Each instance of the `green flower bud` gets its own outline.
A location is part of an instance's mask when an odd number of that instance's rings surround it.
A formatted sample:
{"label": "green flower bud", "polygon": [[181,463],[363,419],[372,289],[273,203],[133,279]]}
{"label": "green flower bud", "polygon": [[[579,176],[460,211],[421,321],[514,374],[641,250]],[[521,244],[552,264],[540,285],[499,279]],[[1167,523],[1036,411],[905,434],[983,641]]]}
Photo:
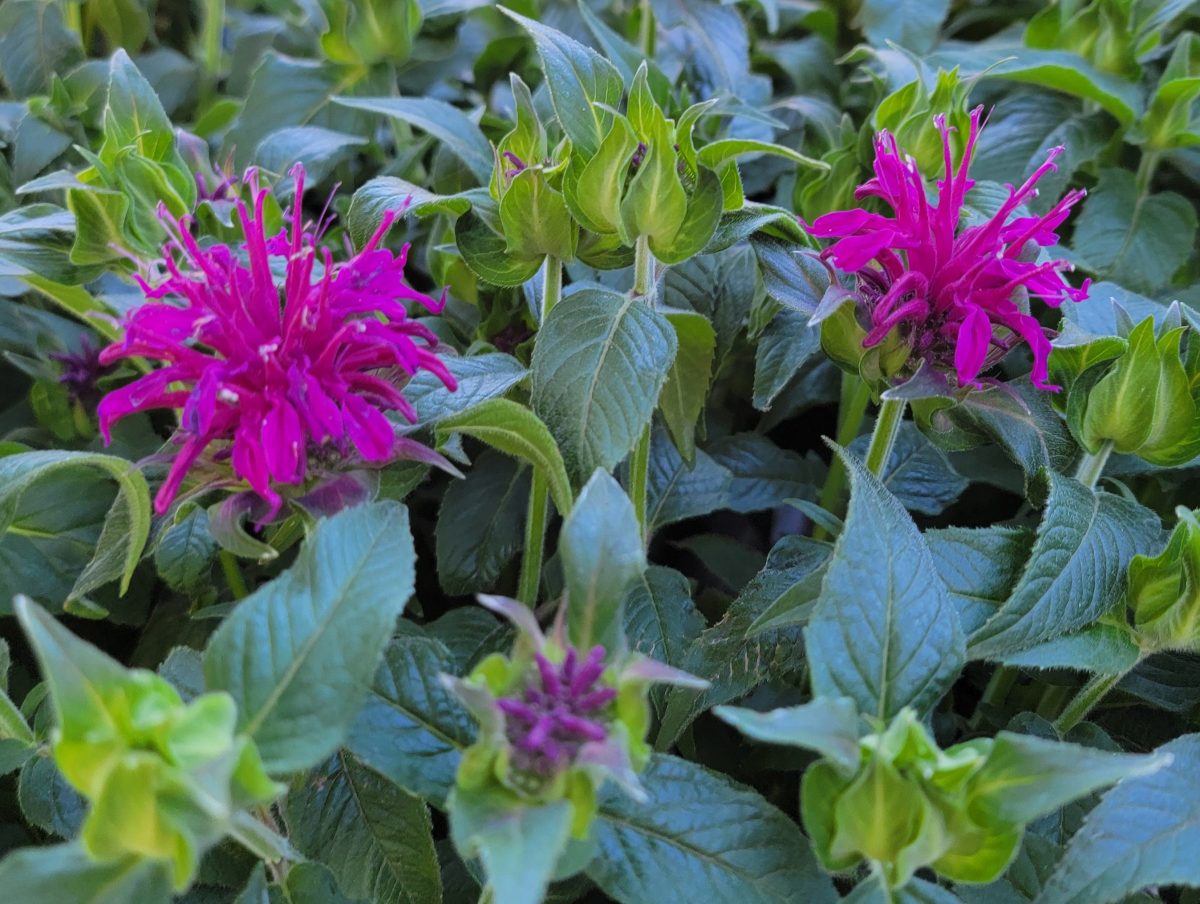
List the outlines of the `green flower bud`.
{"label": "green flower bud", "polygon": [[1143,646],[1154,651],[1170,649],[1200,651],[1200,527],[1199,512],[1180,507],[1176,511],[1179,520],[1165,549],[1157,556],[1136,555],[1129,564],[1127,600],[1134,627]]}
{"label": "green flower bud", "polygon": [[65,779],[92,804],[80,833],[85,850],[97,860],[112,861],[133,855],[172,862],[175,888],[182,890],[190,884],[202,854],[225,835],[237,810],[271,801],[285,790],[267,776],[256,747],[247,737],[235,733],[237,713],[233,699],[225,692],[207,693],[185,704],[171,684],[151,671],[126,669],[97,649],[81,641],[28,600],[20,599],[16,610],[42,665],[57,718],[51,736],[53,757]]}
{"label": "green flower bud", "polygon": [[[1068,424],[1077,441],[1090,452],[1095,453],[1107,442],[1116,452],[1136,455],[1153,464],[1169,467],[1182,465],[1200,453],[1200,343],[1186,326],[1167,327],[1156,338],[1153,318],[1147,318],[1129,331],[1127,347],[1118,357],[1083,373],[1071,386],[1067,404]],[[1190,346],[1185,360],[1181,345],[1186,332]]]}

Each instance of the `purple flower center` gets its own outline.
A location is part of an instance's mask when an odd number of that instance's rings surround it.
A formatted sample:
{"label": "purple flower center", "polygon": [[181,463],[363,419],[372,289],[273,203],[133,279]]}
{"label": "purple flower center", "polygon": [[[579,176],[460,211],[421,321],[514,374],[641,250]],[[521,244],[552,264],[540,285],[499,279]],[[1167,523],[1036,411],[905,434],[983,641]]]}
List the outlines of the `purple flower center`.
{"label": "purple flower center", "polygon": [[958,230],[965,196],[974,184],[967,172],[981,127],[982,106],[970,114],[970,130],[960,165],[953,166],[949,127],[942,116],[934,119],[943,136],[945,174],[936,205],[927,201],[924,182],[911,157],[903,155],[894,137],[884,130],[875,136],[875,176],[857,189],[856,198],[878,197],[894,210],[893,218],[859,208],[825,214],[811,225],[814,236],[839,238],[821,254],[845,273],[855,274],[860,315],[867,330],[864,347],[876,346],[895,330],[910,347],[915,361],[923,359],[937,369],[956,372],[960,385],[977,385],[979,374],[1022,340],[1030,346],[1034,359],[1032,382],[1041,389],[1056,390],[1046,382],[1050,343],[1037,319],[1021,306],[1021,290],[1056,308],[1065,300],[1080,301],[1087,297],[1088,281],[1076,290],[1060,274],[1072,268],[1067,260],[1036,261],[1031,251],[1057,243],[1056,231],[1085,192],[1069,192],[1042,216],[1014,216],[1019,206],[1036,195],[1036,182],[1051,169],[1064,148],[1052,148],[1046,160],[1019,189],[1009,186],[1008,198],[987,222]]}
{"label": "purple flower center", "polygon": [[498,706],[505,713],[507,738],[513,749],[512,762],[517,769],[542,777],[552,776],[571,764],[581,748],[587,743],[603,741],[607,736],[605,710],[616,695],[616,689],[597,685],[604,668],[605,649],[596,645],[580,665],[575,648],[569,648],[561,665],[554,665],[539,652],[535,658],[537,671],[521,695],[498,699]]}

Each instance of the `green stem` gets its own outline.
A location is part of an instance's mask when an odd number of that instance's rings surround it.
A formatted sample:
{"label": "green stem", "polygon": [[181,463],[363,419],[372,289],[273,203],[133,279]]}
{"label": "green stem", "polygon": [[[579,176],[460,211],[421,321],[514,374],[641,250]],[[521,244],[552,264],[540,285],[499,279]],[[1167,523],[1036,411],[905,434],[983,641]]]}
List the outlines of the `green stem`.
{"label": "green stem", "polygon": [[225,0],[204,0],[201,40],[202,59],[208,90],[215,90],[221,68],[221,48],[225,14]]}
{"label": "green stem", "polygon": [[233,815],[228,826],[228,834],[244,847],[261,859],[270,863],[301,859],[293,849],[287,839],[264,822],[245,811],[238,811]]}
{"label": "green stem", "polygon": [[902,400],[884,400],[880,406],[866,458],[866,468],[877,476],[881,476],[889,460],[906,408],[906,402]]}
{"label": "green stem", "polygon": [[240,600],[248,596],[249,592],[247,585],[241,572],[236,557],[227,550],[220,550],[219,559],[225,579],[235,600]]}
{"label": "green stem", "polygon": [[543,324],[552,309],[561,298],[562,288],[562,262],[553,256],[546,256],[543,273],[543,289],[540,318]]}
{"label": "green stem", "polygon": [[1076,470],[1075,478],[1081,483],[1090,488],[1094,488],[1102,473],[1113,450],[1113,444],[1112,440],[1106,440],[1096,453],[1085,453]]}
{"label": "green stem", "polygon": [[[849,373],[843,373],[842,377],[836,436],[837,444],[847,447],[859,433],[870,398],[869,388],[863,380]],[[844,499],[847,477],[845,466],[840,457],[834,455],[818,500],[820,506],[835,515],[840,516]],[[824,528],[817,524],[813,533],[814,539],[826,539],[828,535]]]}
{"label": "green stem", "polygon": [[643,58],[648,60],[653,56],[654,48],[654,19],[651,0],[640,0],[639,45]]}
{"label": "green stem", "polygon": [[1065,704],[1071,697],[1071,688],[1066,685],[1049,685],[1042,693],[1036,709],[1036,714],[1048,720],[1053,720],[1060,712]]}
{"label": "green stem", "polygon": [[648,538],[647,510],[648,471],[651,441],[651,425],[647,424],[630,458],[629,494],[638,522],[643,542]]}
{"label": "green stem", "polygon": [[648,243],[648,236],[643,235],[636,238],[633,294],[645,298],[649,304],[653,304],[656,292],[655,269],[655,260]]}
{"label": "green stem", "polygon": [[[639,525],[643,542],[647,539],[647,515],[646,508],[652,419],[647,423],[630,458],[629,467],[629,493]],[[648,243],[648,236],[637,237],[635,248],[634,280],[633,295],[642,297],[648,305],[653,306],[656,292],[655,269],[655,260]]]}
{"label": "green stem", "polygon": [[548,515],[548,484],[540,470],[535,467],[532,481],[525,529],[524,544],[518,588],[518,599],[531,608],[536,606],[540,586],[543,552]]}
{"label": "green stem", "polygon": [[80,36],[82,41],[83,35],[82,12],[82,3],[75,0],[68,0],[64,9],[64,17],[66,26]]}
{"label": "green stem", "polygon": [[989,708],[1000,708],[1007,698],[1009,693],[1015,684],[1019,675],[1018,669],[1006,666],[998,666],[994,671],[987,685],[970,722],[972,728],[978,727],[983,718],[984,711]]}
{"label": "green stem", "polygon": [[1135,177],[1135,186],[1140,197],[1149,193],[1153,178],[1159,162],[1160,156],[1159,151],[1147,150],[1142,154]]}
{"label": "green stem", "polygon": [[1118,673],[1095,675],[1081,688],[1054,723],[1054,727],[1060,736],[1064,736],[1085,718],[1121,680],[1130,670],[1126,670]]}

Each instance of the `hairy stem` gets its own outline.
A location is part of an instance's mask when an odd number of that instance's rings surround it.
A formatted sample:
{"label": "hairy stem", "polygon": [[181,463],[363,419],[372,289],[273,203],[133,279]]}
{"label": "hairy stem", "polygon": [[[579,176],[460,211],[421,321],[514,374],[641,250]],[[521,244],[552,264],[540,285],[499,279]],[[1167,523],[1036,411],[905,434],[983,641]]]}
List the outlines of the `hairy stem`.
{"label": "hairy stem", "polygon": [[[631,455],[629,462],[629,493],[640,528],[643,542],[647,539],[647,518],[646,507],[651,436],[652,416],[651,422],[647,423],[640,438]],[[637,237],[635,248],[634,280],[633,295],[641,297],[650,305],[654,304],[656,291],[655,270],[655,260],[648,243],[648,236]]]}
{"label": "hairy stem", "polygon": [[222,41],[225,15],[225,0],[204,0],[203,4],[201,41],[202,61],[208,89],[214,90],[220,74]]}
{"label": "hairy stem", "polygon": [[220,563],[227,584],[235,600],[240,600],[248,596],[249,590],[242,574],[236,557],[227,550],[221,550],[219,554]]}
{"label": "hairy stem", "polygon": [[1095,675],[1081,688],[1054,723],[1054,727],[1060,736],[1065,735],[1085,718],[1121,680],[1129,672],[1127,670],[1117,673]]}
{"label": "hairy stem", "polygon": [[534,468],[525,528],[524,542],[518,588],[518,599],[531,608],[536,605],[539,593],[545,536],[548,517],[548,484],[539,469]]}
{"label": "hairy stem", "polygon": [[1113,444],[1112,440],[1106,440],[1096,453],[1085,453],[1076,470],[1075,478],[1084,485],[1090,488],[1094,488],[1102,473],[1113,450]]}
{"label": "hairy stem", "polygon": [[553,256],[546,256],[543,274],[543,288],[540,317],[543,324],[550,312],[561,298],[562,288],[562,262]]}
{"label": "hairy stem", "polygon": [[881,476],[890,458],[906,408],[906,402],[902,400],[884,400],[880,407],[865,461],[867,469],[877,476]]}
{"label": "hairy stem", "polygon": [[[843,373],[842,377],[836,436],[837,444],[847,447],[859,433],[870,398],[870,393],[866,383],[856,376],[848,373]],[[818,500],[820,506],[834,515],[841,516],[846,487],[847,473],[841,458],[834,455]],[[826,539],[829,533],[818,524],[813,531],[813,539]]]}

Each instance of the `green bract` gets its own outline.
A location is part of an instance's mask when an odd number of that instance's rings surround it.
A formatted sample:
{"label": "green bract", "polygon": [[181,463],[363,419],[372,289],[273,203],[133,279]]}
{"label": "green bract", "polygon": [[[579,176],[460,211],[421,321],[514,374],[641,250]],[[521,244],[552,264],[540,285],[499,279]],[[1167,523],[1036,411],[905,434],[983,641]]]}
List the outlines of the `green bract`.
{"label": "green bract", "polygon": [[828,871],[849,872],[865,861],[890,889],[908,886],[916,871],[929,866],[945,879],[966,883],[989,883],[1001,875],[1017,854],[1027,824],[1067,802],[1129,775],[1153,771],[1165,764],[1161,758],[1116,755],[1008,731],[941,749],[912,709],[905,708],[886,726],[858,738],[856,748],[847,745],[857,734],[851,701],[820,698],[804,706],[764,713],[732,707],[719,708],[718,714],[752,738],[814,749],[826,757],[806,770],[801,787],[801,813],[817,857]]}
{"label": "green bract", "polygon": [[284,788],[268,777],[253,741],[235,732],[237,709],[228,693],[206,693],[186,704],[168,681],[146,670],[128,670],[89,644],[81,642],[28,600],[20,601],[16,611],[44,670],[55,713],[55,726],[51,734],[53,759],[67,781],[91,803],[81,836],[86,851],[98,861],[118,861],[131,856],[171,862],[175,889],[185,889],[194,877],[201,855],[228,832],[236,811],[273,800]]}
{"label": "green bract", "polygon": [[1115,452],[1133,454],[1153,464],[1166,467],[1179,466],[1200,455],[1200,344],[1192,327],[1180,325],[1177,306],[1159,329],[1149,316],[1131,328],[1126,317],[1120,345],[1109,338],[1086,340],[1066,346],[1063,367],[1068,387],[1066,402],[1068,426],[1082,447],[1093,454],[1108,444]]}
{"label": "green bract", "polygon": [[1177,649],[1186,650],[1200,649],[1200,522],[1197,518],[1198,513],[1181,506],[1176,511],[1178,522],[1165,549],[1155,557],[1140,555],[1133,558],[1129,566],[1127,600],[1135,630],[1143,645],[1151,650]]}

